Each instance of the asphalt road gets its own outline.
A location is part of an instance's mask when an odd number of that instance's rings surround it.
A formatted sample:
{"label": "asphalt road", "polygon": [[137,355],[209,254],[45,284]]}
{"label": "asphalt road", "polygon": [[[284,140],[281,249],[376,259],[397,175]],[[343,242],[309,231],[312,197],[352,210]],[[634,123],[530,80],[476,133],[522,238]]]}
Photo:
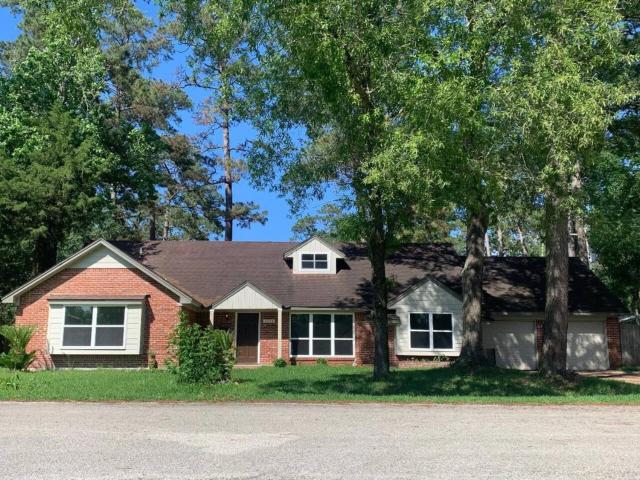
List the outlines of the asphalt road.
{"label": "asphalt road", "polygon": [[0,479],[13,479],[262,479],[279,478],[302,479],[485,479],[489,478],[538,479],[640,479],[640,407],[554,407],[438,406],[275,404],[146,404],[0,403]]}

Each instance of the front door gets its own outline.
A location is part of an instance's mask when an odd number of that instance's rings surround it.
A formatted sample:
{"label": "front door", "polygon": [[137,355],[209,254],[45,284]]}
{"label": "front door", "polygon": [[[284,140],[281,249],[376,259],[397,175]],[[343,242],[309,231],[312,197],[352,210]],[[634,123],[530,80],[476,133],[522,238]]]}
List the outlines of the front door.
{"label": "front door", "polygon": [[237,352],[236,356],[238,364],[253,364],[258,363],[259,322],[259,313],[237,313],[237,327],[236,340]]}

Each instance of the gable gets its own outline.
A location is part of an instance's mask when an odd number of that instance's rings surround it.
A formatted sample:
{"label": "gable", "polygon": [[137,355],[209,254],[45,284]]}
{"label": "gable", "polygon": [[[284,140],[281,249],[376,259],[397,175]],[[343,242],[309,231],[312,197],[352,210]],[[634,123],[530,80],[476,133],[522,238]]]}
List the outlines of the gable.
{"label": "gable", "polygon": [[133,268],[132,264],[125,260],[122,256],[118,255],[105,247],[101,245],[95,249],[68,265],[68,268]]}
{"label": "gable", "polygon": [[462,300],[459,295],[432,278],[428,277],[390,301],[389,308],[404,309],[421,308],[425,305],[438,306],[442,307],[445,306],[457,307],[462,305]]}
{"label": "gable", "polygon": [[157,282],[179,297],[181,304],[200,305],[188,294],[175,286],[164,278],[137,261],[105,240],[99,239],[69,257],[11,292],[2,298],[2,303],[9,303],[18,304],[21,295],[66,269],[73,268],[104,268],[104,265],[117,265],[119,266],[106,268],[133,268],[138,270]]}
{"label": "gable", "polygon": [[232,291],[216,303],[212,305],[212,308],[223,310],[243,310],[256,309],[254,310],[281,308],[282,304],[250,283],[244,283]]}

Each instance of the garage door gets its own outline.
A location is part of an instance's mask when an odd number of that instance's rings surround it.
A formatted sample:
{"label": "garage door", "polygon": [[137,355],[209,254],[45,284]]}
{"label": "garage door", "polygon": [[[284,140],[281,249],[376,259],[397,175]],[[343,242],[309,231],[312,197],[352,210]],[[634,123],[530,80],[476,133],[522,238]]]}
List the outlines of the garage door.
{"label": "garage door", "polygon": [[570,321],[568,326],[567,343],[567,368],[573,370],[604,370],[608,368],[609,364],[604,321],[586,321],[576,322]]}
{"label": "garage door", "polygon": [[535,370],[537,367],[537,359],[535,339],[535,323],[532,321],[497,321],[487,324],[484,331],[483,342],[486,348],[494,348],[496,356],[496,366],[504,368],[527,370]]}

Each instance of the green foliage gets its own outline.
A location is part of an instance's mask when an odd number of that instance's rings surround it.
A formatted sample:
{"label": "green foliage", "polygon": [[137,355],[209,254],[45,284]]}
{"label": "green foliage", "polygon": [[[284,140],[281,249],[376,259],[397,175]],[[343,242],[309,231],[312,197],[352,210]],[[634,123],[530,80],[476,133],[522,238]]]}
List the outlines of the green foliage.
{"label": "green foliage", "polygon": [[9,352],[0,354],[0,366],[15,370],[26,370],[35,358],[36,351],[28,352],[26,350],[29,342],[35,331],[35,326],[29,326],[1,325],[0,328],[0,335],[5,338],[9,346]]}
{"label": "green foliage", "polygon": [[212,384],[229,381],[232,368],[235,362],[235,354],[232,335],[229,331],[217,330],[209,327],[204,328],[197,324],[189,322],[185,314],[181,311],[180,320],[174,329],[169,343],[176,361],[169,361],[168,366],[171,372],[175,374],[179,382],[192,383]]}
{"label": "green foliage", "polygon": [[320,358],[316,359],[316,364],[322,366],[327,366],[328,364],[327,359],[325,358]]}
{"label": "green foliage", "polygon": [[273,362],[273,366],[277,368],[283,368],[287,366],[287,362],[282,358],[278,358]]}

